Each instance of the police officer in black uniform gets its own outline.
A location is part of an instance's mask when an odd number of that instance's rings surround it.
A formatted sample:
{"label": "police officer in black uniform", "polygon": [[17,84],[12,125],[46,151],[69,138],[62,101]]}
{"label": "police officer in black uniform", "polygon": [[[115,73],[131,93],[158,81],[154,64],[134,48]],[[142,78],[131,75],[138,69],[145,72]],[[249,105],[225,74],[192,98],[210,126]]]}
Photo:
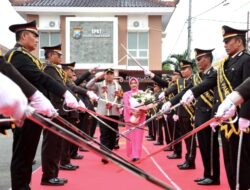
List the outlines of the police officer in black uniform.
{"label": "police officer in black uniform", "polygon": [[[182,135],[187,133],[193,130],[194,120],[193,122],[194,116],[194,107],[193,105],[183,106],[182,105],[177,108],[177,114],[179,118],[179,126]],[[193,75],[192,66],[192,62],[185,60],[181,60],[180,64],[181,72],[183,78],[178,79],[176,83],[176,85],[172,86],[172,90],[176,91],[179,93],[189,85],[192,81],[192,73]],[[184,169],[182,170],[189,169],[195,169],[196,146],[196,141],[194,136],[188,137],[190,138],[185,139],[185,141],[187,152],[185,156],[185,160],[184,163],[180,164],[177,165],[179,169]]]}
{"label": "police officer in black uniform", "polygon": [[[217,75],[216,73],[200,84],[185,93],[182,99],[183,102],[188,102],[194,98],[192,97],[197,97],[206,91],[214,87],[218,87],[214,97],[217,104],[224,100],[229,93],[230,93],[241,84],[244,80],[250,76],[250,55],[245,51],[246,39],[246,34],[247,30],[240,30],[232,28],[228,26],[222,26],[223,32],[224,44],[228,56],[223,60],[217,64]],[[222,145],[223,145],[224,162],[228,181],[230,186],[232,190],[236,188],[236,168],[239,138],[239,132],[238,125],[244,125],[244,123],[237,122],[235,123],[222,123],[225,124],[221,128]],[[241,190],[245,190],[250,188],[250,182],[249,178],[250,168],[250,137],[248,134],[244,134],[244,140],[242,148],[240,164],[240,170],[239,181]],[[239,122],[241,119],[250,120],[249,110],[250,106],[250,101],[246,101],[239,110]]]}
{"label": "police officer in black uniform", "polygon": [[[168,100],[178,93],[176,82],[179,77],[181,77],[181,72],[177,69],[175,69],[172,75],[170,83],[167,82],[160,77],[149,71],[145,71],[145,75],[147,75],[151,77],[151,79],[158,83],[162,88],[166,88],[165,89],[163,93],[163,96],[167,98],[165,99]],[[169,128],[171,138],[172,136],[171,140],[173,140],[179,138],[181,135],[181,133],[178,120],[176,121],[173,120],[173,115],[176,114],[176,110],[172,110],[171,112],[167,114],[167,119],[166,124],[167,122],[166,130],[168,126]],[[172,148],[167,149],[164,151],[169,151],[173,150],[174,151],[173,154],[169,155],[167,155],[167,158],[172,159],[180,159],[182,154],[182,143],[178,143]],[[162,95],[160,93],[159,97],[160,99]]]}
{"label": "police officer in black uniform", "polygon": [[[194,180],[197,184],[202,185],[216,185],[220,184],[220,178],[219,152],[218,133],[218,129],[214,134],[211,129],[212,128],[207,128],[197,133],[199,146],[203,163],[204,169],[204,173],[203,177]],[[212,62],[213,58],[212,51],[215,49],[201,49],[195,48],[195,56],[197,63],[200,72],[194,75],[190,84],[180,93],[170,100],[172,106],[179,103],[184,93],[189,89],[197,85],[207,78],[212,75],[216,72],[212,66]],[[199,126],[210,119],[212,114],[214,97],[214,91],[210,90],[197,98],[195,105],[195,127]]]}
{"label": "police officer in black uniform", "polygon": [[[48,130],[44,129],[43,131],[42,154],[42,169],[43,173],[41,181],[41,185],[64,185],[67,181],[66,179],[62,180],[58,179],[59,167],[59,162],[61,157],[62,147],[62,143],[64,140],[60,137],[56,135]],[[54,46],[48,46],[42,47],[45,53],[44,53],[46,61],[44,65],[44,72],[46,73],[59,83],[66,87],[66,76],[64,72],[58,65],[61,64],[61,58],[62,54],[61,49],[61,44]],[[55,108],[58,109],[58,113],[62,118],[68,119],[68,113],[63,110],[63,99],[60,97],[48,91],[48,96]],[[77,168],[73,165],[69,167],[73,170]],[[55,121],[56,123],[60,124],[59,122]]]}
{"label": "police officer in black uniform", "polygon": [[[38,89],[45,94],[47,94],[47,90],[52,92],[61,97],[64,97],[67,105],[73,108],[77,108],[79,104],[70,92],[68,92],[66,88],[61,85],[42,71],[43,64],[34,56],[30,53],[36,48],[38,41],[38,31],[36,27],[36,23],[37,22],[33,21],[29,23],[12,25],[8,28],[16,34],[16,39],[17,43],[14,48],[9,51],[6,55],[6,60],[12,63],[15,68],[30,82]],[[29,120],[25,120],[23,128],[16,128],[14,135],[13,150],[13,154],[11,164],[11,172],[12,190],[28,190],[30,189],[29,185],[31,180],[32,168],[32,164],[40,137],[41,131],[41,127]]]}

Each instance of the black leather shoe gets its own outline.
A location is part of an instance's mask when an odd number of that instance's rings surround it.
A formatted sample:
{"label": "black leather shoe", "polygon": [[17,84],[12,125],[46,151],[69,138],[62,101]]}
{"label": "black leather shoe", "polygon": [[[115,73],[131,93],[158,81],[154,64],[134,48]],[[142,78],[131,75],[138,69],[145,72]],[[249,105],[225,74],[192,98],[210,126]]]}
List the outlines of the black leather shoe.
{"label": "black leather shoe", "polygon": [[194,182],[199,182],[205,180],[203,179],[207,179],[203,177],[204,178],[198,178],[194,179]]}
{"label": "black leather shoe", "polygon": [[186,163],[184,164],[180,166],[179,165],[179,169],[183,170],[194,169],[195,169],[195,164]]}
{"label": "black leather shoe", "polygon": [[167,155],[167,158],[170,159],[178,159],[182,158],[182,156],[175,153],[174,153],[170,155]]}
{"label": "black leather shoe", "polygon": [[177,167],[179,167],[187,163],[187,161],[184,162],[180,164],[177,164]]}
{"label": "black leather shoe", "polygon": [[160,142],[158,141],[153,144],[155,145],[163,145],[163,142]]}
{"label": "black leather shoe", "polygon": [[78,154],[74,156],[71,156],[71,159],[79,159],[77,160],[83,159],[84,156]]}
{"label": "black leather shoe", "polygon": [[71,171],[75,170],[79,168],[80,167],[75,165],[69,164],[65,164],[67,165],[63,165],[59,166],[59,169],[63,170],[67,170]]}
{"label": "black leather shoe", "polygon": [[63,186],[65,183],[63,181],[58,178],[50,178],[52,179],[46,180],[41,181],[41,185],[56,186]]}
{"label": "black leather shoe", "polygon": [[220,181],[216,181],[209,178],[205,178],[205,179],[196,183],[199,185],[220,185]]}
{"label": "black leather shoe", "polygon": [[57,177],[57,178],[65,183],[65,184],[68,183],[68,179],[64,178],[61,178]]}
{"label": "black leather shoe", "polygon": [[109,162],[107,159],[103,158],[102,157],[101,162],[104,164],[108,164]]}
{"label": "black leather shoe", "polygon": [[154,141],[156,140],[152,138],[148,138],[147,141]]}
{"label": "black leather shoe", "polygon": [[164,149],[164,151],[173,151],[173,148],[171,147],[167,147],[169,148]]}
{"label": "black leather shoe", "polygon": [[135,162],[139,160],[139,158],[134,158],[133,157],[132,162]]}
{"label": "black leather shoe", "polygon": [[79,150],[79,151],[84,152],[88,152],[88,150],[80,147]]}

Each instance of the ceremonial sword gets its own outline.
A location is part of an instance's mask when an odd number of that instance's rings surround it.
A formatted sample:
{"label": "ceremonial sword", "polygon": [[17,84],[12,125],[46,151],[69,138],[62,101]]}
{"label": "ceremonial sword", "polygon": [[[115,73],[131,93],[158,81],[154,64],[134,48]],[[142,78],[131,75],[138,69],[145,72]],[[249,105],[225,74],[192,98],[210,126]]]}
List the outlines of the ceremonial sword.
{"label": "ceremonial sword", "polygon": [[11,118],[2,118],[4,119],[0,119],[0,123],[13,122],[15,122],[15,120]]}
{"label": "ceremonial sword", "polygon": [[145,70],[141,64],[130,54],[126,47],[122,44],[121,43],[121,47],[125,50],[127,54],[139,67],[140,67],[144,72]]}
{"label": "ceremonial sword", "polygon": [[243,135],[244,135],[243,131],[240,131],[240,134],[238,148],[237,161],[236,176],[236,190],[239,190],[240,188],[239,177],[240,173],[240,169],[241,155],[242,145],[243,139]]}
{"label": "ceremonial sword", "polygon": [[211,123],[220,121],[222,119],[215,117],[213,117],[213,118],[202,124],[196,128],[180,137],[173,141],[167,145],[155,151],[143,158],[138,161],[135,162],[139,163],[148,158],[157,154],[165,149],[166,149],[175,145],[189,137],[193,135],[202,130],[211,124]]}
{"label": "ceremonial sword", "polygon": [[164,189],[169,190],[173,190],[173,188],[156,178],[150,175],[144,171],[137,167],[127,163],[112,156],[107,152],[101,149],[99,149],[94,146],[84,139],[71,132],[57,124],[46,118],[36,113],[32,113],[32,114],[28,116],[28,119],[39,125],[57,135],[80,147],[90,149],[95,153],[99,155],[100,156],[104,156],[110,160],[114,163],[132,173],[147,180],[148,181]]}

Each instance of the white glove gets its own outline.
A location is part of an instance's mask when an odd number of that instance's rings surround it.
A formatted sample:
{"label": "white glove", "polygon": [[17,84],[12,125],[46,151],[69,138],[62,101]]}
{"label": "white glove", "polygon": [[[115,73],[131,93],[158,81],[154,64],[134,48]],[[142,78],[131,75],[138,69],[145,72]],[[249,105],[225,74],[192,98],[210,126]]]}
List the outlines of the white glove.
{"label": "white glove", "polygon": [[218,122],[214,122],[210,124],[210,126],[213,132],[216,132],[216,129],[215,128],[220,124]]}
{"label": "white glove", "polygon": [[250,120],[243,118],[239,118],[238,125],[240,130],[246,132],[246,130],[249,126],[250,124]]}
{"label": "white glove", "polygon": [[63,97],[66,99],[64,100],[66,105],[67,106],[71,108],[76,109],[80,106],[79,105],[75,97],[67,90],[64,94]]}
{"label": "white glove", "polygon": [[80,111],[85,111],[86,107],[84,103],[80,100],[79,101],[79,105],[78,109],[82,110]]}
{"label": "white glove", "polygon": [[170,112],[171,104],[169,101],[165,103],[164,103],[161,109],[161,110],[163,113],[167,113]]}
{"label": "white glove", "polygon": [[104,78],[103,77],[105,74],[105,72],[101,71],[103,72],[99,72],[95,74],[95,78],[98,79]]}
{"label": "white glove", "polygon": [[186,92],[182,97],[181,102],[180,100],[181,104],[185,105],[189,105],[194,99],[194,97],[193,93],[190,89],[186,91]]}
{"label": "white glove", "polygon": [[123,110],[123,108],[119,108],[119,114],[122,115],[123,113],[124,108]]}
{"label": "white glove", "polygon": [[97,101],[99,98],[93,91],[87,91],[87,94],[91,100]]}
{"label": "white glove", "polygon": [[176,114],[174,114],[173,117],[174,122],[177,122],[179,120],[179,116]]}
{"label": "white glove", "polygon": [[31,102],[30,101],[30,105],[34,108],[36,112],[49,117],[57,116],[58,115],[56,110],[49,100],[39,91],[38,90],[29,98]]}
{"label": "white glove", "polygon": [[226,119],[230,118],[234,116],[237,109],[235,105],[233,103],[229,98],[227,98],[219,105],[216,115],[216,117],[220,117],[224,119]]}
{"label": "white glove", "polygon": [[167,122],[168,115],[167,114],[163,114],[165,121]]}
{"label": "white glove", "polygon": [[89,70],[90,73],[92,74],[96,73],[96,69],[97,71],[100,67],[100,65],[97,66]]}
{"label": "white glove", "polygon": [[150,71],[145,69],[144,72],[145,75],[150,77],[152,78],[156,75]]}
{"label": "white glove", "polygon": [[23,93],[19,86],[6,76],[1,73],[0,74],[0,101],[0,113],[7,117],[9,117],[9,116],[16,120],[20,120],[24,118],[25,112],[28,107],[28,101],[26,97]]}
{"label": "white glove", "polygon": [[165,92],[161,92],[158,97],[159,100],[163,100],[165,97]]}

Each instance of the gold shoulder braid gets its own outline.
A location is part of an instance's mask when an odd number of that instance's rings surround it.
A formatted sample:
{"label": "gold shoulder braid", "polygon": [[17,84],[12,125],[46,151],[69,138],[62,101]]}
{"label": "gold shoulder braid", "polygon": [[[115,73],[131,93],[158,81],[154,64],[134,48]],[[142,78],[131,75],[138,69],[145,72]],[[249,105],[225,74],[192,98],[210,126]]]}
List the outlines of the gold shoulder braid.
{"label": "gold shoulder braid", "polygon": [[[170,93],[168,96],[168,98],[169,100],[175,96],[174,93]],[[172,82],[170,83],[170,87],[176,84]]]}
{"label": "gold shoulder braid", "polygon": [[[67,77],[67,76],[64,70],[58,67],[54,64],[48,64],[51,66],[55,69],[60,77],[63,81],[64,85],[66,85]],[[44,69],[48,66],[46,66],[41,69],[44,71]]]}
{"label": "gold shoulder braid", "polygon": [[[182,105],[188,113],[190,115],[190,119],[192,127],[194,127],[194,116],[195,110],[193,104],[189,105],[186,106]],[[177,83],[178,93],[180,93],[186,86],[186,80],[182,78],[178,79],[177,78],[177,82],[176,85]]]}
{"label": "gold shoulder braid", "polygon": [[9,56],[7,61],[10,62],[11,62],[12,56],[13,58],[14,53],[19,51],[28,56],[37,67],[41,70],[43,70],[43,65],[40,61],[39,59],[38,59],[25,49],[26,48],[20,47],[16,47],[18,48],[14,48],[9,55]]}
{"label": "gold shoulder braid", "polygon": [[[233,89],[231,85],[224,72],[224,65],[225,63],[228,59],[228,57],[227,57],[218,63],[217,74],[217,87],[220,100],[221,103],[226,97],[228,95],[233,91]],[[230,138],[233,133],[237,135],[241,134],[240,133],[240,130],[235,128],[234,124],[232,122],[231,124],[232,120],[230,117],[229,122],[230,120],[230,124],[228,124],[221,126],[221,131],[225,131],[225,136],[228,140]]]}
{"label": "gold shoulder braid", "polygon": [[[214,94],[213,90],[208,90],[210,91],[207,91],[201,95],[200,96],[203,101],[211,108],[213,107],[213,102]],[[193,76],[193,80],[194,86],[196,86],[202,82],[202,80],[198,73]]]}

